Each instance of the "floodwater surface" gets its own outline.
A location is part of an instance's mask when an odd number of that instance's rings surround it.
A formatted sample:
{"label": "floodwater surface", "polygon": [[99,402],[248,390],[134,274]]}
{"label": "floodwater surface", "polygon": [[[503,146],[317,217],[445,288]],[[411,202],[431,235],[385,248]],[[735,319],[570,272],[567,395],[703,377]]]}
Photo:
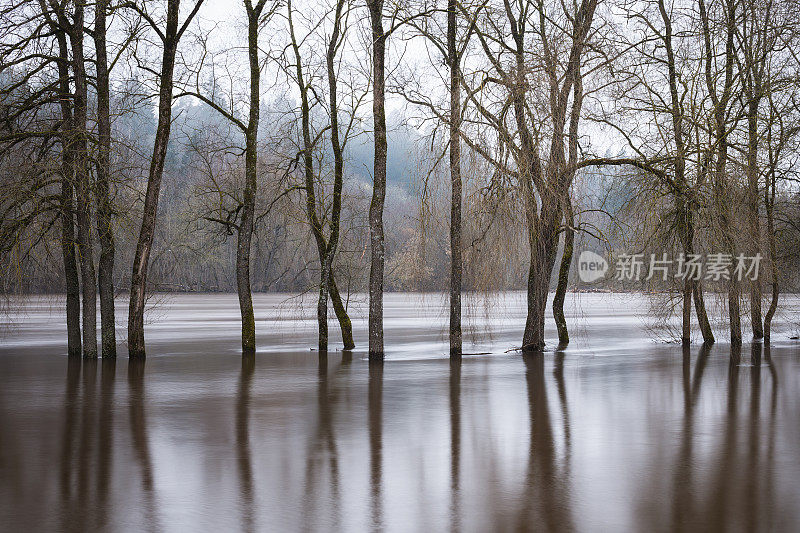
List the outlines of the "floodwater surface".
{"label": "floodwater surface", "polygon": [[[527,356],[509,350],[519,345],[524,319],[523,296],[513,293],[468,307],[467,354],[459,362],[447,359],[446,309],[440,296],[388,295],[386,301],[386,361],[380,365],[366,360],[364,306],[353,304],[357,351],[317,353],[311,307],[282,295],[257,295],[258,353],[243,360],[239,353],[238,305],[235,295],[183,295],[163,297],[149,315],[147,360],[129,362],[123,342],[118,360],[83,361],[65,356],[65,326],[58,298],[11,301],[0,338],[0,529],[7,531],[509,531],[800,531],[800,345],[791,339],[794,313],[784,313],[771,348],[747,344],[739,351],[722,342],[710,349],[660,343],[644,316],[648,307],[641,297],[610,295],[573,295],[567,307],[574,341],[567,350]],[[119,335],[124,335],[126,301],[119,301]],[[547,337],[556,338],[550,322]]]}

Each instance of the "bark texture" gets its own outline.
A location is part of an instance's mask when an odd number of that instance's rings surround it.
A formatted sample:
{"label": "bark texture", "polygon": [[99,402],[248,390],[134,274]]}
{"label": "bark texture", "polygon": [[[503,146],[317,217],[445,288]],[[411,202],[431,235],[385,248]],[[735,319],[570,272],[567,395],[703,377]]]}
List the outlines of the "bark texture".
{"label": "bark texture", "polygon": [[68,24],[68,30],[72,52],[72,66],[74,90],[73,101],[73,142],[72,158],[75,180],[78,254],[81,274],[83,357],[88,358],[98,357],[96,330],[96,298],[97,294],[91,228],[91,186],[89,170],[88,137],[86,126],[87,118],[87,82],[83,42],[84,24],[84,7],[82,2],[75,1],[72,23],[67,22],[65,12],[60,13],[64,24]]}
{"label": "bark texture", "polygon": [[66,289],[66,315],[68,356],[80,356],[82,349],[80,318],[80,286],[75,245],[74,188],[74,164],[72,160],[72,134],[73,130],[72,99],[69,80],[69,51],[65,31],[48,15],[47,20],[56,37],[58,48],[59,95],[61,115],[61,144],[62,148],[61,169],[61,243]]}
{"label": "bark texture", "polygon": [[116,344],[113,273],[115,250],[112,222],[112,206],[110,196],[110,176],[111,130],[109,72],[106,41],[108,0],[97,0],[95,7],[95,27],[93,33],[96,57],[97,131],[98,136],[97,143],[96,177],[97,229],[100,245],[100,253],[98,265],[98,284],[100,300],[101,322],[101,344],[103,357],[116,357]]}
{"label": "bark texture", "polygon": [[178,43],[183,33],[204,0],[197,0],[192,11],[179,29],[178,23],[180,0],[168,0],[165,32],[154,27],[162,41],[163,48],[159,84],[158,118],[145,198],[142,222],[133,263],[129,308],[128,331],[128,344],[129,356],[133,358],[145,358],[144,315],[146,296],[148,267],[153,243],[160,190],[171,127],[171,111],[175,60]]}
{"label": "bark texture", "polygon": [[450,315],[449,328],[450,356],[459,356],[462,352],[461,299],[462,285],[462,223],[461,219],[462,205],[461,153],[460,138],[461,110],[460,58],[457,48],[456,34],[457,30],[457,0],[448,0],[447,15],[447,49],[450,74],[449,86],[450,98],[449,145],[449,166],[451,182],[450,245],[451,252],[450,271]]}
{"label": "bark texture", "polygon": [[370,242],[371,247],[369,287],[369,316],[368,320],[369,354],[370,358],[382,358],[384,354],[383,319],[383,298],[385,251],[383,215],[386,191],[387,137],[385,111],[385,53],[387,36],[383,28],[383,0],[366,0],[371,26],[372,46],[374,159],[373,164],[373,187],[369,213]]}

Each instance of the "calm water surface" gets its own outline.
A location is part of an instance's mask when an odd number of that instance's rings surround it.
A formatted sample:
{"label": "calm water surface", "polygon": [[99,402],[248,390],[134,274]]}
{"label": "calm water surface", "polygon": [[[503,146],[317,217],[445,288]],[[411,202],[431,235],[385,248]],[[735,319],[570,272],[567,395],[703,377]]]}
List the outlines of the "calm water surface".
{"label": "calm water surface", "polygon": [[[490,530],[621,531],[800,531],[800,346],[789,338],[796,315],[785,314],[773,348],[745,345],[739,353],[722,343],[709,350],[656,343],[641,317],[647,306],[637,297],[583,294],[569,303],[574,342],[566,351],[526,357],[504,351],[518,345],[524,319],[523,298],[514,294],[470,309],[470,353],[457,363],[446,358],[446,312],[438,296],[386,295],[387,359],[382,365],[368,363],[363,351],[316,353],[314,318],[295,301],[279,295],[256,296],[259,353],[243,361],[238,352],[238,307],[235,295],[166,296],[151,313],[147,328],[148,358],[145,363],[129,362],[122,344],[119,359],[85,362],[66,358],[61,304],[54,297],[13,303],[0,338],[0,529],[7,531],[369,531],[486,531]],[[357,346],[364,348],[366,330],[362,307],[354,307]],[[126,304],[120,301],[118,319],[122,336]]]}

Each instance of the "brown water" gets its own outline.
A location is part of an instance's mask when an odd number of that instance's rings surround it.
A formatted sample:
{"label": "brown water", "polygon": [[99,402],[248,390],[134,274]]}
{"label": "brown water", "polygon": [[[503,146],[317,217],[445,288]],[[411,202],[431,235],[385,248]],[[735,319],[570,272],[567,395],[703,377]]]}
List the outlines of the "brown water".
{"label": "brown water", "polygon": [[[492,354],[465,356],[460,363],[446,359],[445,313],[437,297],[387,296],[387,356],[383,365],[370,364],[361,352],[316,354],[311,315],[274,294],[256,298],[260,352],[245,361],[237,354],[236,298],[232,296],[187,295],[168,298],[150,317],[147,363],[71,360],[63,355],[63,320],[57,300],[14,303],[13,324],[0,339],[0,529],[11,531],[151,530],[156,531],[476,531],[499,530],[650,531],[800,531],[800,347],[788,338],[790,316],[772,349],[746,345],[731,364],[731,347],[720,343],[709,351],[655,343],[646,336],[641,300],[609,295],[586,296],[570,304],[575,341],[567,351],[527,357],[502,352],[518,343],[523,310],[518,294],[472,310],[471,325],[480,338],[468,349]],[[364,318],[356,311],[356,343],[364,345]]]}

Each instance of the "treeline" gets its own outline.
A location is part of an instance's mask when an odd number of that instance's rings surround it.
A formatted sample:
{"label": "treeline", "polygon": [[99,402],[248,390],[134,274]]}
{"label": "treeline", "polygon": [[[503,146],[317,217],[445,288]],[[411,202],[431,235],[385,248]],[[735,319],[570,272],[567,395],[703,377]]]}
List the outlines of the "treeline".
{"label": "treeline", "polygon": [[[461,354],[461,293],[524,287],[529,307],[520,348],[543,350],[546,306],[551,297],[560,345],[570,342],[563,301],[575,279],[573,253],[586,248],[684,256],[713,253],[764,257],[758,279],[673,279],[653,286],[675,293],[683,343],[691,342],[694,319],[706,344],[716,341],[704,295],[722,291],[727,295],[724,312],[731,342],[741,344],[744,330],[768,342],[781,288],[796,284],[798,221],[795,166],[798,119],[798,3],[761,0],[514,2],[339,0],[316,2],[245,0],[231,8],[200,0],[131,1],[26,0],[2,3],[0,19],[0,170],[2,177],[0,252],[4,292],[65,291],[69,354],[115,356],[114,296],[129,291],[128,350],[131,357],[145,356],[144,315],[148,292],[159,290],[237,290],[241,310],[243,352],[256,349],[252,290],[318,291],[319,349],[327,349],[329,304],[339,324],[345,348],[354,347],[348,305],[353,292],[369,293],[369,355],[383,357],[383,293],[387,290],[449,290],[451,355]],[[402,167],[412,186],[388,179]],[[95,309],[99,298],[101,345],[98,350]]]}

